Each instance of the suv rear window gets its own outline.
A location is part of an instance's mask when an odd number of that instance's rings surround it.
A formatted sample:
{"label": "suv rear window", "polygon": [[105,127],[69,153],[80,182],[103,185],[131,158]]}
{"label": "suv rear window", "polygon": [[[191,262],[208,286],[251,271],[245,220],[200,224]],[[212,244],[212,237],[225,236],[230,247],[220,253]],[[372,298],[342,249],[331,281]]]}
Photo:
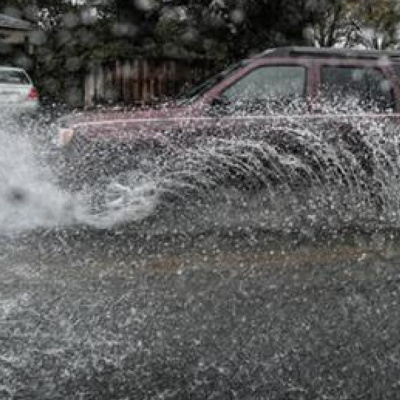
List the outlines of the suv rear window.
{"label": "suv rear window", "polygon": [[339,66],[323,66],[321,72],[321,91],[324,98],[335,103],[351,98],[356,99],[358,106],[365,110],[370,110],[376,108],[380,111],[386,111],[394,108],[394,98],[390,83],[385,77],[382,72],[375,68]]}
{"label": "suv rear window", "polygon": [[26,85],[30,84],[30,81],[26,74],[22,71],[14,70],[0,70],[0,84],[22,84]]}

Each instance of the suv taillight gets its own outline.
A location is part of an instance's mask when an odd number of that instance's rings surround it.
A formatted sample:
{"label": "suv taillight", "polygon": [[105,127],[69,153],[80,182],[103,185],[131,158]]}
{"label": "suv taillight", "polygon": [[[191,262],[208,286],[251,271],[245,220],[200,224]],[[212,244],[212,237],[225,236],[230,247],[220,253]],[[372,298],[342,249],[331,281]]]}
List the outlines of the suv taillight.
{"label": "suv taillight", "polygon": [[27,100],[38,100],[38,92],[36,88],[34,87],[32,87],[28,95]]}

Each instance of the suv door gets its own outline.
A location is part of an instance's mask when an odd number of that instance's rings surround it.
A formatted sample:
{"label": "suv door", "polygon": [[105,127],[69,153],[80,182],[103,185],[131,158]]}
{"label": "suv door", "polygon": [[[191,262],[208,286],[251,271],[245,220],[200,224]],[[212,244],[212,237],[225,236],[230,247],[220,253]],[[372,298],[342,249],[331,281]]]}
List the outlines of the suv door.
{"label": "suv door", "polygon": [[[307,100],[312,91],[312,72],[310,59],[262,59],[254,61],[212,89],[205,97],[211,108],[211,112],[218,120],[218,129],[224,131],[224,135],[230,136],[236,131],[238,135],[249,132],[254,126],[253,132],[259,130],[261,124],[264,128],[262,131],[264,135],[266,131],[265,126],[273,124],[278,118],[287,118],[288,114],[302,115],[307,108]],[[269,115],[275,118],[268,119]]]}
{"label": "suv door", "polygon": [[359,114],[365,112],[372,114],[391,114],[397,110],[396,97],[393,82],[387,68],[375,62],[357,60],[352,62],[347,60],[339,61],[321,60],[316,62],[316,71],[319,105],[324,111],[337,113],[339,118],[341,113],[348,114]]}
{"label": "suv door", "polygon": [[310,79],[309,62],[301,60],[258,60],[251,63],[232,77],[224,81],[213,90],[210,96],[212,100],[217,99],[217,107],[222,102],[227,108],[226,112],[233,113],[239,112],[248,116],[287,111],[287,106],[302,102],[306,99],[310,91],[309,85]]}
{"label": "suv door", "polygon": [[307,68],[300,65],[264,65],[255,68],[223,90],[221,96],[225,102],[232,106],[233,111],[239,110],[248,114],[261,113],[262,115],[266,113],[273,113],[285,111],[288,106],[293,105],[304,100],[306,94]]}

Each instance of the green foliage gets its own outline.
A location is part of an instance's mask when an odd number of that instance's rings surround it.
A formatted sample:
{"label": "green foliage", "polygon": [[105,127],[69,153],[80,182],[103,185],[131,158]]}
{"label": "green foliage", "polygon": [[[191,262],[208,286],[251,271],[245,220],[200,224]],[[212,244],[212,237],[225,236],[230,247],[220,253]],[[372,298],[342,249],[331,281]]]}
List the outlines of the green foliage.
{"label": "green foliage", "polygon": [[[150,3],[158,5],[145,11],[136,5],[143,2],[131,2],[127,0],[117,0],[119,7],[119,14],[124,14],[124,21],[132,21],[137,25],[140,18],[151,26],[159,43],[167,42],[181,48],[193,50],[200,56],[207,57],[210,53],[210,42],[213,56],[219,59],[231,60],[243,57],[252,52],[257,52],[269,46],[293,43],[304,43],[303,30],[306,23],[309,19],[309,15],[306,5],[306,0],[288,0],[284,2],[276,0],[249,0],[245,2],[238,0],[167,0]],[[179,20],[164,22],[163,15],[178,9],[183,10],[184,17]]]}
{"label": "green foliage", "polygon": [[397,48],[399,45],[399,38],[398,29],[400,22],[400,3],[396,0],[322,0],[314,5],[312,12],[312,20],[309,31],[310,35],[310,40],[316,45],[329,47],[339,44],[343,46],[351,46],[360,45],[364,47],[377,49],[392,48]]}
{"label": "green foliage", "polygon": [[119,0],[75,2],[71,0],[1,0],[1,9],[16,15],[36,22],[38,31],[34,38],[36,45],[33,73],[42,93],[53,99],[63,93],[82,91],[82,78],[90,65],[120,59],[138,57],[158,57],[199,58],[211,60],[218,68],[232,61],[273,46],[310,43],[321,46],[333,46],[338,44],[350,46],[360,44],[367,47],[383,48],[399,46],[400,9],[398,0],[246,0]]}
{"label": "green foliage", "polygon": [[[107,58],[106,52],[116,44],[112,34],[113,13],[107,8],[98,8],[96,16],[88,5],[73,4],[69,1],[57,0],[37,0],[35,12],[35,19],[37,26],[36,33],[32,36],[32,40],[35,45],[33,60],[34,67],[32,73],[41,93],[42,99],[51,101],[60,97],[60,93],[70,102],[76,104],[82,97],[82,78],[91,62],[97,59]],[[13,1],[8,0],[8,6],[23,6],[22,0]],[[110,50],[110,57],[114,55]]]}
{"label": "green foliage", "polygon": [[359,40],[367,47],[372,47],[377,49],[392,48],[397,48],[399,45],[399,36],[400,12],[400,3],[396,0],[377,0],[373,2],[369,1],[365,1],[361,3],[361,10],[359,11],[362,16],[359,32]]}

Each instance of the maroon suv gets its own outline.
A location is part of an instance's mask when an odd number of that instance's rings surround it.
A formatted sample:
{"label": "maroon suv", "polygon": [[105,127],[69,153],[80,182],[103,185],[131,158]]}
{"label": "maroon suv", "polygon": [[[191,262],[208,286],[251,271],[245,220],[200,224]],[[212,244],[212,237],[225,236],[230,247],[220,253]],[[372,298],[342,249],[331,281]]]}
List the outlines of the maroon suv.
{"label": "maroon suv", "polygon": [[114,174],[136,167],[138,163],[154,154],[168,156],[172,153],[182,151],[206,138],[217,137],[239,139],[252,133],[262,140],[271,141],[285,149],[293,147],[292,151],[299,151],[299,143],[291,143],[291,138],[278,128],[283,125],[297,125],[306,123],[327,124],[360,153],[365,152],[357,138],[357,131],[367,115],[369,120],[388,120],[397,123],[400,109],[400,53],[341,49],[322,49],[299,47],[289,47],[268,50],[254,57],[241,61],[196,87],[174,102],[167,106],[131,111],[107,111],[85,112],[68,117],[61,122],[58,130],[59,142],[66,160],[64,176],[75,177],[81,183],[87,178],[96,180],[99,176]]}

